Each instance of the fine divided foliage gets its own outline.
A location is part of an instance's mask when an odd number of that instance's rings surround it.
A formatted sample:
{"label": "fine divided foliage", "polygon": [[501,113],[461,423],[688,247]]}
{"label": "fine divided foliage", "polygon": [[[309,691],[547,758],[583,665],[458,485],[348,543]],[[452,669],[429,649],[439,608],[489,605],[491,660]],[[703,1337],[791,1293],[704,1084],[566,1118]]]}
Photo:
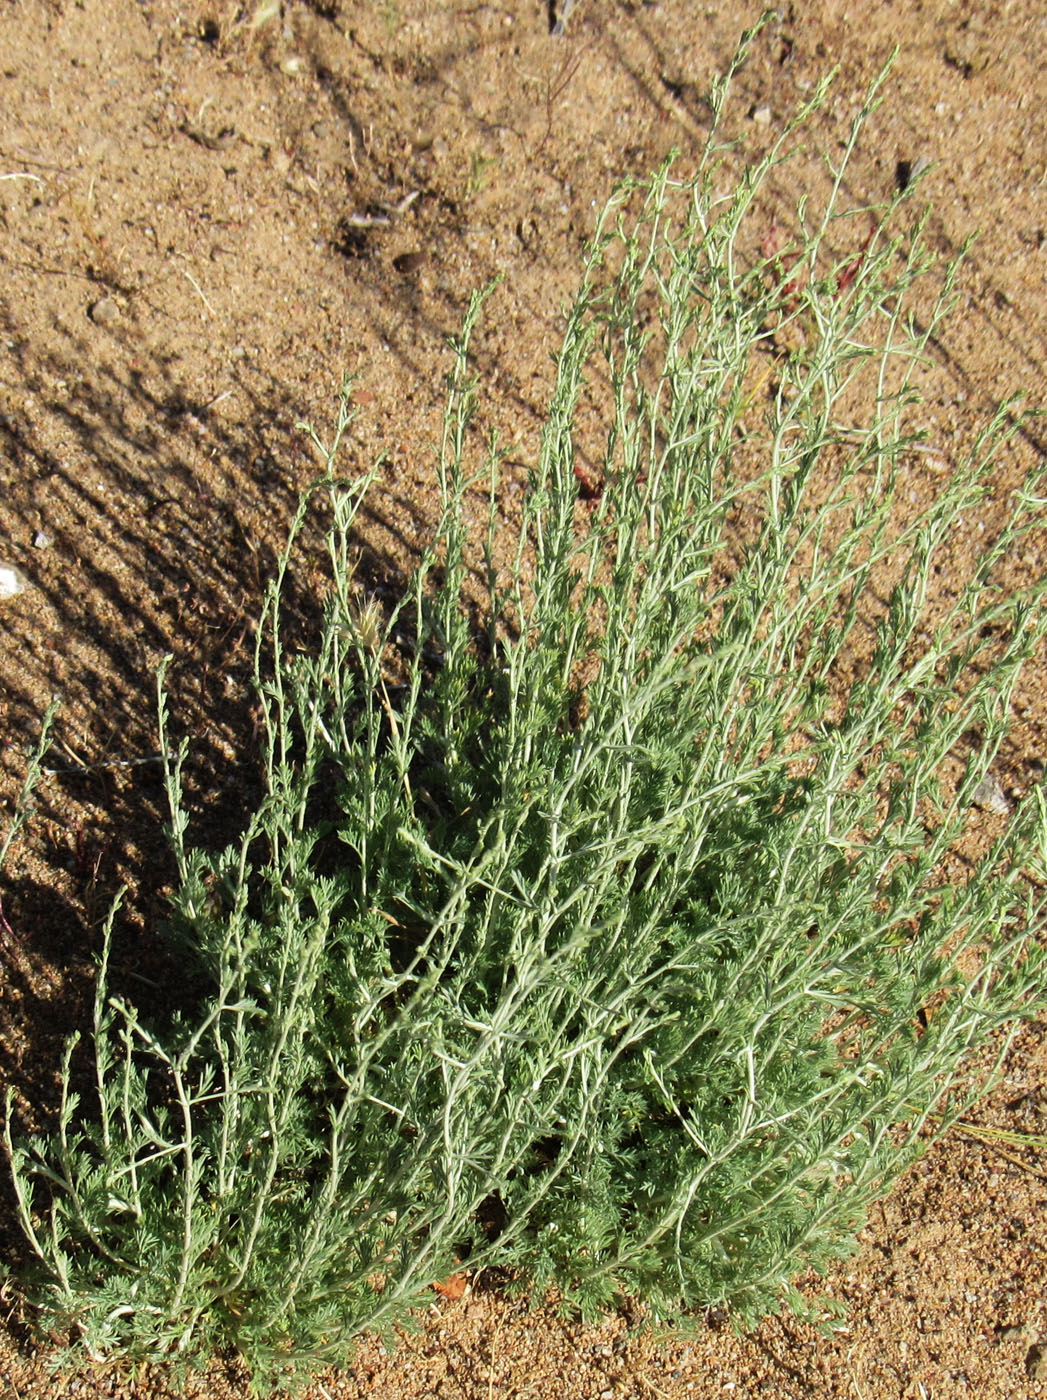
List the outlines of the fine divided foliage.
{"label": "fine divided foliage", "polygon": [[[361,1330],[394,1328],[449,1273],[496,1264],[522,1289],[592,1315],[628,1295],[662,1318],[714,1304],[747,1321],[798,1296],[790,1280],[850,1250],[868,1204],[966,1102],[965,1059],[1041,994],[1047,804],[1035,790],[1006,818],[980,819],[981,851],[954,857],[1002,740],[1017,675],[1047,631],[1042,581],[1017,594],[998,588],[999,566],[1043,517],[1040,476],[1018,488],[969,576],[932,588],[948,536],[989,496],[1006,409],[924,509],[912,500],[914,378],[950,300],[951,269],[936,305],[909,313],[931,260],[904,198],[856,212],[842,207],[843,168],[818,216],[802,206],[788,237],[768,227],[758,199],[810,108],[732,184],[716,129],[695,174],[671,164],[616,194],[598,228],[567,323],[540,449],[519,520],[507,537],[497,446],[475,460],[468,342],[484,298],[473,298],[455,354],[439,471],[443,514],[402,600],[391,609],[360,585],[358,516],[370,483],[335,479],[348,398],[326,455],[331,473],[303,506],[257,634],[264,796],[232,846],[217,855],[192,843],[176,753],[167,772],[176,881],[171,926],[188,962],[193,995],[176,1017],[157,1021],[114,993],[107,968],[120,914],[109,919],[91,1030],[66,1059],[64,1104],[52,1138],[8,1142],[23,1228],[39,1261],[25,1289],[50,1335],[73,1334],[91,1354],[192,1360],[235,1347],[262,1389],[346,1358]],[[282,608],[304,521],[320,496],[327,512],[330,584],[318,640],[306,650],[287,639]],[[478,497],[488,500],[488,526],[474,539],[465,522]],[[845,166],[875,91],[846,144]]]}

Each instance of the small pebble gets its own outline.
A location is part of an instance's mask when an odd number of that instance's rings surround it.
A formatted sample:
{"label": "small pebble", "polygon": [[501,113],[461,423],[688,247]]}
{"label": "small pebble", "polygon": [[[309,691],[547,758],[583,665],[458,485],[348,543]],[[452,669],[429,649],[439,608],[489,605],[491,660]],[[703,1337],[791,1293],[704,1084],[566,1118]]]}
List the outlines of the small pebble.
{"label": "small pebble", "polygon": [[48,549],[53,543],[53,537],[43,529],[38,529],[34,535],[33,540],[33,547],[39,549]]}
{"label": "small pebble", "polygon": [[403,275],[409,275],[419,270],[424,264],[426,260],[426,254],[422,251],[416,250],[403,253],[393,259],[393,265],[397,272]]}
{"label": "small pebble", "polygon": [[772,119],[772,109],[770,105],[762,105],[753,109],[750,114],[752,121],[759,125],[769,125]]}
{"label": "small pebble", "polygon": [[115,323],[120,317],[120,309],[113,298],[106,296],[94,302],[88,309],[89,318],[96,324],[106,326]]}
{"label": "small pebble", "polygon": [[899,190],[904,191],[918,179],[930,166],[931,162],[926,155],[921,154],[914,160],[899,160],[896,166],[896,183]]}
{"label": "small pebble", "polygon": [[516,236],[526,249],[539,242],[539,230],[537,222],[533,216],[528,215],[517,222],[516,229]]}
{"label": "small pebble", "polygon": [[998,815],[1006,815],[1010,813],[1012,805],[1006,796],[998,779],[994,774],[988,772],[975,789],[972,800],[975,806]]}
{"label": "small pebble", "polygon": [[1041,1343],[1037,1343],[1030,1347],[1026,1357],[1026,1371],[1031,1379],[1039,1381],[1047,1380],[1047,1346]]}
{"label": "small pebble", "polygon": [[3,562],[0,566],[0,598],[7,598],[12,597],[26,590],[28,583],[23,573],[15,566],[9,563]]}
{"label": "small pebble", "polygon": [[996,1334],[998,1339],[1003,1342],[1012,1341],[1029,1341],[1029,1328],[1025,1325],[1009,1325],[998,1328]]}

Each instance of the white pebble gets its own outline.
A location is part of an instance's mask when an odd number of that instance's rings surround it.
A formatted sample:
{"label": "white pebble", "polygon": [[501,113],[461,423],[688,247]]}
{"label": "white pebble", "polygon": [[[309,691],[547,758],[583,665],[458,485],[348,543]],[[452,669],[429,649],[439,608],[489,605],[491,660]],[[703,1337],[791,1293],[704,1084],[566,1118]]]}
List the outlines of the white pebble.
{"label": "white pebble", "polygon": [[14,565],[5,562],[0,564],[0,598],[6,598],[14,596],[24,591],[28,586],[28,582],[20,570]]}

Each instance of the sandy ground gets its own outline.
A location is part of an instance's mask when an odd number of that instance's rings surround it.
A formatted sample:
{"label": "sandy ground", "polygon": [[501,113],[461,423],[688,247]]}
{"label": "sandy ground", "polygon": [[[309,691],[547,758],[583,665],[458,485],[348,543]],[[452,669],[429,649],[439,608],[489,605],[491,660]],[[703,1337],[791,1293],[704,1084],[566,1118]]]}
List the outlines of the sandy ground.
{"label": "sandy ground", "polygon": [[[704,92],[759,9],[734,2],[579,0],[559,38],[544,4],[288,0],[284,7],[192,0],[6,0],[0,15],[0,552],[26,574],[28,590],[0,604],[0,793],[10,810],[42,712],[54,693],[64,701],[35,823],[4,871],[0,975],[0,1078],[17,1086],[23,1122],[49,1101],[62,1040],[84,1017],[100,918],[121,881],[132,889],[124,952],[143,972],[167,966],[153,930],[169,872],[156,754],[154,666],[171,651],[174,728],[194,736],[191,781],[203,841],[229,828],[249,786],[251,626],[299,493],[318,469],[297,422],[329,423],[342,373],[355,374],[357,410],[345,470],[385,462],[364,528],[370,569],[394,588],[433,518],[432,463],[447,362],[445,347],[473,288],[503,276],[477,337],[482,429],[497,428],[520,479],[534,451],[559,323],[595,213],[620,175],[648,172],[672,146],[691,154],[705,138]],[[873,1214],[856,1254],[823,1285],[851,1308],[844,1328],[828,1338],[791,1320],[770,1320],[746,1339],[712,1316],[686,1341],[640,1335],[618,1317],[595,1329],[516,1307],[490,1279],[476,1278],[459,1300],[435,1299],[421,1330],[392,1355],[364,1343],[352,1372],[322,1378],[309,1398],[526,1397],[843,1397],[1006,1397],[1047,1395],[1047,1158],[997,1134],[1045,1131],[1047,1047],[1038,1022],[1024,1031],[976,1122],[933,1148]],[[921,427],[946,466],[1000,402],[1019,389],[1042,404],[1047,333],[1047,18],[1037,2],[864,5],[829,2],[781,6],[740,78],[728,119],[743,159],[757,152],[827,68],[840,71],[802,159],[772,191],[787,212],[839,146],[867,84],[897,43],[900,50],[884,103],[869,124],[848,190],[856,204],[889,193],[904,162],[939,161],[926,182],[934,244],[947,254],[981,231],[961,278],[962,307],[936,343]],[[4,1288],[0,1398],[168,1395],[162,1374],[112,1371],[56,1379],[22,1327],[16,1292]],[[1031,673],[1020,696],[1003,786],[1020,797],[1047,760],[1047,687]],[[1035,422],[1002,458],[997,502],[1045,445]],[[197,1397],[245,1396],[242,1377],[218,1366],[188,1388]],[[974,529],[953,550],[957,577],[978,545]],[[1044,565],[1033,555],[1013,562],[1016,578]]]}

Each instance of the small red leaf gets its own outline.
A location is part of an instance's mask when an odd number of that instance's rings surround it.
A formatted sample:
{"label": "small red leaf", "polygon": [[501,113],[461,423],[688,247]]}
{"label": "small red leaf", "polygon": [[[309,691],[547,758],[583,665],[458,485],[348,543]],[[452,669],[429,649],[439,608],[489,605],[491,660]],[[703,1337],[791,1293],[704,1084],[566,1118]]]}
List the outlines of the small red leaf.
{"label": "small red leaf", "polygon": [[468,1282],[468,1275],[460,1272],[451,1275],[443,1281],[433,1283],[431,1287],[438,1295],[448,1301],[457,1301],[464,1295]]}

